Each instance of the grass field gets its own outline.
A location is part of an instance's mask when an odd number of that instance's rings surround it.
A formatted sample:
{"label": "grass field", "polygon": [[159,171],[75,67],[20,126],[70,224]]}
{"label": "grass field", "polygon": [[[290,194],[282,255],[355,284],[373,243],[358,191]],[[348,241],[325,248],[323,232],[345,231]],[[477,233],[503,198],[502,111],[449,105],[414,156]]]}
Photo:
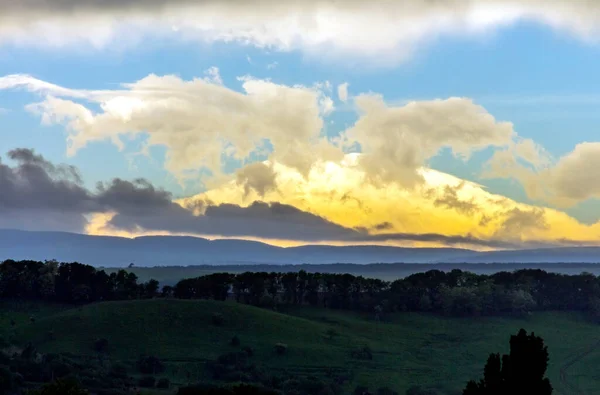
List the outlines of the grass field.
{"label": "grass field", "polygon": [[[424,314],[400,313],[391,315],[387,323],[378,323],[356,313],[307,308],[291,309],[284,314],[229,302],[168,300],[147,300],[143,301],[108,302],[65,310],[61,306],[37,307],[36,323],[29,322],[26,307],[3,310],[0,320],[4,332],[18,342],[33,341],[42,352],[67,352],[79,355],[95,355],[92,346],[95,339],[103,337],[109,340],[110,357],[132,363],[142,354],[155,354],[167,363],[169,376],[177,383],[185,383],[188,370],[193,380],[206,379],[204,365],[205,361],[236,349],[228,343],[235,334],[240,338],[242,346],[249,345],[255,349],[255,360],[270,369],[277,370],[286,369],[295,373],[321,375],[329,368],[343,372],[353,372],[354,380],[351,385],[364,384],[374,388],[389,386],[402,394],[412,385],[460,390],[468,379],[479,377],[487,355],[491,352],[508,352],[508,338],[522,327],[544,337],[550,353],[549,376],[558,393],[600,393],[600,375],[595,368],[600,361],[600,351],[592,346],[600,340],[600,328],[574,313],[537,313],[524,319],[506,318],[446,318]],[[373,351],[373,361],[357,361],[350,357],[351,351],[361,345],[368,345]],[[272,350],[276,342],[288,343],[289,349],[287,355],[279,356]],[[222,328],[212,324],[212,313],[221,313],[226,320]],[[575,362],[568,366],[568,383],[561,382],[561,368],[573,357]],[[330,340],[324,335],[329,328],[340,334]],[[14,329],[8,328],[7,323],[14,314],[17,324]],[[48,340],[46,333],[54,331],[55,340]]]}

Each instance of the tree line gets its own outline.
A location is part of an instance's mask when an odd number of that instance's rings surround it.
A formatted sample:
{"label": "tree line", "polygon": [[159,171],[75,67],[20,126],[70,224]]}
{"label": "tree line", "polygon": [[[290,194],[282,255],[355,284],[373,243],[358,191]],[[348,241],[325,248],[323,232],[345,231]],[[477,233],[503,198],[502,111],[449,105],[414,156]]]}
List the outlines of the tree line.
{"label": "tree line", "polygon": [[305,271],[281,273],[275,272],[218,273],[180,280],[175,286],[162,286],[154,279],[140,284],[136,275],[125,270],[109,274],[91,266],[78,263],[68,263],[8,260],[0,263],[0,298],[16,298],[82,304],[101,301],[169,297],[188,299],[236,300],[241,303],[270,308],[285,305],[303,305],[368,312],[378,319],[385,319],[385,313],[402,311],[429,312],[455,316],[470,316],[507,314],[520,315],[543,310],[563,310],[588,312],[594,319],[600,319],[600,278],[588,273],[569,275],[551,273],[538,269],[526,269],[509,272],[499,272],[491,275],[477,274],[457,269],[447,272],[436,270],[418,273],[391,282],[349,274],[311,273]]}

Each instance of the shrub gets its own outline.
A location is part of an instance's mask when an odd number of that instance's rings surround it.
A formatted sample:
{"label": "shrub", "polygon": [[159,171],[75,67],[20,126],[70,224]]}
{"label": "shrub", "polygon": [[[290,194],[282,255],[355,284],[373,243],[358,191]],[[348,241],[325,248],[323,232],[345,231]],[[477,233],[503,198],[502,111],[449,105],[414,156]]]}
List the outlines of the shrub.
{"label": "shrub", "polygon": [[325,334],[326,338],[331,341],[332,340],[340,334],[335,330],[333,329],[328,329]]}
{"label": "shrub", "polygon": [[164,364],[156,357],[152,356],[142,356],[138,361],[138,367],[140,372],[144,374],[154,374],[152,375],[158,374],[164,372],[165,368]]}
{"label": "shrub", "polygon": [[365,360],[371,360],[373,359],[371,350],[368,346],[364,346],[360,348],[352,351],[351,356],[356,359]]}
{"label": "shrub", "polygon": [[238,336],[236,334],[231,340],[230,344],[233,346],[237,346],[236,347],[240,345],[240,340]]}
{"label": "shrub", "polygon": [[254,354],[254,350],[253,348],[249,346],[244,346],[242,350],[246,353],[248,357],[252,357]]}
{"label": "shrub", "polygon": [[127,366],[122,363],[116,363],[111,367],[110,374],[111,376],[117,378],[123,379],[127,378],[128,374],[127,369],[128,371]]}
{"label": "shrub", "polygon": [[359,385],[360,386],[357,386],[353,392],[353,395],[369,395],[371,394],[368,389],[367,387]]}
{"label": "shrub", "polygon": [[155,385],[156,381],[155,377],[151,376],[145,376],[141,378],[140,378],[138,382],[138,385],[143,388],[153,388]]}
{"label": "shrub", "polygon": [[275,350],[278,355],[282,355],[286,353],[288,348],[287,344],[280,343],[276,343],[275,346]]}
{"label": "shrub", "polygon": [[107,351],[108,349],[108,340],[104,338],[100,338],[95,340],[93,347],[96,352],[103,353]]}
{"label": "shrub", "polygon": [[424,388],[420,386],[412,386],[406,391],[406,395],[437,395],[440,393],[434,389],[428,388]]}
{"label": "shrub", "polygon": [[224,318],[222,314],[218,313],[213,313],[212,316],[212,321],[213,325],[218,326],[222,326],[224,323]]}
{"label": "shrub", "polygon": [[39,390],[38,395],[87,395],[90,393],[81,386],[76,380],[60,380],[60,379],[45,385]]}
{"label": "shrub", "polygon": [[156,385],[156,387],[162,389],[166,389],[170,388],[170,380],[166,378],[162,378],[160,379],[159,379]]}

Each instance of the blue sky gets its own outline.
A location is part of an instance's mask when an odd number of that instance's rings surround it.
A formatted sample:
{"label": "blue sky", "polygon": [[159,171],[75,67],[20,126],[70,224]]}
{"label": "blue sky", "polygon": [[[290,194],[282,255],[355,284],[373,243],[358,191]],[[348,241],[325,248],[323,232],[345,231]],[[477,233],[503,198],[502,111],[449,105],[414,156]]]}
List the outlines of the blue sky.
{"label": "blue sky", "polygon": [[[286,48],[270,45],[262,47],[253,42],[214,40],[204,42],[173,37],[150,39],[120,48],[114,44],[98,48],[80,43],[73,45],[35,45],[9,37],[0,42],[0,76],[25,75],[69,89],[102,90],[120,89],[122,83],[133,83],[151,74],[161,76],[173,74],[185,81],[204,77],[207,69],[217,67],[225,87],[243,93],[241,75],[282,85],[312,87],[315,83],[329,81],[333,89],[324,93],[334,101],[336,110],[322,117],[326,135],[337,136],[353,125],[361,115],[352,102],[342,103],[335,91],[339,84],[348,83],[350,96],[371,92],[382,95],[388,106],[401,106],[407,101],[419,102],[454,97],[470,98],[499,121],[511,122],[520,139],[529,139],[545,149],[554,165],[572,152],[579,143],[597,141],[600,113],[596,109],[600,102],[600,77],[596,71],[600,60],[600,45],[577,33],[525,18],[515,18],[513,22],[466,34],[434,34],[426,39],[415,40],[413,49],[398,59],[386,49],[361,56],[359,49],[349,57],[345,46],[339,56],[321,56],[306,44]],[[179,197],[190,196],[206,191],[206,185],[197,178],[182,184],[165,165],[168,147],[157,145],[150,147],[148,157],[138,153],[147,136],[141,133],[127,139],[122,151],[108,140],[90,142],[72,156],[67,155],[68,126],[64,123],[43,126],[39,118],[24,107],[44,98],[24,87],[0,90],[0,139],[1,155],[16,147],[33,148],[51,162],[72,164],[80,170],[87,188],[92,189],[96,183],[117,177],[127,179],[143,178]],[[476,150],[467,162],[455,158],[447,147],[428,157],[423,165],[484,186],[491,192],[503,195],[518,202],[559,208],[585,224],[595,223],[600,217],[600,206],[593,194],[568,205],[557,205],[551,200],[541,201],[526,190],[518,177],[482,178],[480,172],[496,149]],[[244,164],[229,160],[224,167],[225,174],[233,174]],[[396,37],[398,44],[391,50],[404,51],[405,42]],[[88,108],[101,112],[97,103],[90,103]],[[389,62],[377,61],[378,56],[392,58]],[[554,2],[557,7],[568,3]]]}

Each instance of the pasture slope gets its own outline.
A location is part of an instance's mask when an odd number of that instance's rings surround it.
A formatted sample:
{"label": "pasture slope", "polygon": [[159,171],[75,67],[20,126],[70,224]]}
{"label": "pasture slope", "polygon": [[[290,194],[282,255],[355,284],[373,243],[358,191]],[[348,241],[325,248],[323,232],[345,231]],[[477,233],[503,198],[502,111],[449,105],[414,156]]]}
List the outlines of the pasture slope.
{"label": "pasture slope", "polygon": [[[329,370],[351,373],[353,381],[348,388],[363,384],[373,388],[388,386],[403,394],[412,385],[442,389],[454,394],[462,388],[467,380],[479,377],[488,354],[492,352],[508,352],[508,338],[522,327],[542,336],[549,348],[551,359],[548,374],[558,394],[600,393],[600,378],[594,367],[600,362],[600,350],[595,346],[600,340],[600,327],[587,321],[577,313],[536,313],[524,319],[495,317],[479,318],[448,318],[424,314],[398,313],[390,315],[384,323],[356,313],[309,308],[289,308],[285,314],[245,305],[227,302],[158,299],[118,302],[107,302],[69,309],[58,306],[19,306],[11,309],[4,305],[0,318],[1,332],[21,344],[32,342],[43,352],[65,352],[81,356],[95,355],[92,345],[96,338],[106,338],[109,342],[109,358],[133,364],[141,354],[156,355],[167,363],[167,374],[176,383],[207,379],[204,363],[236,348],[228,344],[235,334],[241,339],[241,346],[250,346],[256,351],[253,360],[269,369],[283,369],[303,375],[322,375]],[[373,361],[358,361],[351,358],[351,351],[364,344],[373,350]],[[285,343],[289,346],[287,355],[276,355],[272,347],[278,342]],[[211,320],[214,313],[223,314],[223,326],[215,326]],[[330,339],[324,334],[332,328],[339,334]],[[34,311],[36,322],[30,322],[29,311]],[[7,323],[14,319],[17,325],[13,328]],[[49,340],[46,334],[54,332],[54,339]]]}

